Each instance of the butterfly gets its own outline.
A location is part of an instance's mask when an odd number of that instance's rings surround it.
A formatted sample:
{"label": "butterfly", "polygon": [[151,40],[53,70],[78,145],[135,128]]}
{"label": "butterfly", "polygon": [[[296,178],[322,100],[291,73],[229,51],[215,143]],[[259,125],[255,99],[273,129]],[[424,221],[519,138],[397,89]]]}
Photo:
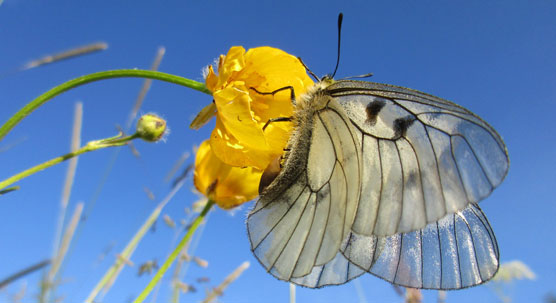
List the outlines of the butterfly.
{"label": "butterfly", "polygon": [[449,101],[418,91],[397,86],[356,80],[333,80],[325,78],[298,101],[293,119],[294,130],[281,161],[281,170],[264,190],[247,218],[247,229],[253,253],[267,271],[278,279],[313,288],[345,283],[367,272],[399,286],[426,289],[459,289],[484,283],[494,276],[499,266],[499,251],[493,230],[477,203],[488,196],[504,180],[509,168],[509,159],[503,139],[491,126],[469,110]]}

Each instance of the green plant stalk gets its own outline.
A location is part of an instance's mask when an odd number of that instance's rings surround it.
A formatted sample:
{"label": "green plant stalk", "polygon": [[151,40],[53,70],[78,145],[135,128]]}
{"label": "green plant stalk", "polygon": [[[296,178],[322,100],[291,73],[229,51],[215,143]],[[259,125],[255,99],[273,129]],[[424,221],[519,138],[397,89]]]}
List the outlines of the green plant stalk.
{"label": "green plant stalk", "polygon": [[210,95],[212,94],[203,83],[178,76],[161,72],[148,70],[125,69],[120,70],[104,71],[82,76],[66,82],[53,88],[37,97],[22,108],[0,127],[0,140],[2,140],[19,122],[36,109],[54,97],[73,88],[92,82],[102,80],[116,78],[127,78],[131,77],[140,78],[147,78],[164,81],[188,87]]}
{"label": "green plant stalk", "polygon": [[[178,258],[175,268],[174,276],[172,278],[172,296],[170,302],[173,303],[179,303],[179,297],[182,290],[176,284],[180,282],[180,275],[182,276],[186,275],[191,264],[190,260],[186,262],[183,258]],[[209,218],[208,214],[205,218],[205,224],[199,228],[198,234],[193,243],[187,244],[181,253],[189,255],[194,255],[197,247],[200,241],[204,231],[206,227],[206,223]],[[192,214],[187,217],[186,222],[188,222],[191,220]],[[182,270],[182,265],[183,267],[183,273]]]}
{"label": "green plant stalk", "polygon": [[170,192],[157,206],[139,229],[120,254],[121,258],[118,258],[93,289],[85,301],[87,303],[92,303],[102,289],[104,289],[104,293],[108,292],[109,285],[114,282],[124,264],[124,259],[129,259],[140,241],[158,218],[162,210],[180,189],[185,182],[181,181]]}
{"label": "green plant stalk", "polygon": [[6,194],[13,191],[19,190],[20,187],[19,186],[16,186],[8,188],[1,190],[0,191],[0,195]]}
{"label": "green plant stalk", "polygon": [[113,137],[89,142],[84,146],[77,150],[58,157],[52,159],[30,168],[4,180],[0,182],[0,191],[5,188],[18,181],[33,174],[50,167],[72,158],[88,152],[107,147],[118,146],[125,145],[129,141],[139,137],[137,134],[135,134],[130,136],[122,137],[120,135]]}
{"label": "green plant stalk", "polygon": [[155,286],[161,279],[165,273],[178,256],[184,247],[190,240],[192,236],[204,219],[206,215],[211,208],[214,204],[215,201],[209,200],[202,211],[199,215],[193,222],[186,234],[167,259],[157,272],[153,278],[145,288],[134,302],[135,303],[142,303],[150,293]]}

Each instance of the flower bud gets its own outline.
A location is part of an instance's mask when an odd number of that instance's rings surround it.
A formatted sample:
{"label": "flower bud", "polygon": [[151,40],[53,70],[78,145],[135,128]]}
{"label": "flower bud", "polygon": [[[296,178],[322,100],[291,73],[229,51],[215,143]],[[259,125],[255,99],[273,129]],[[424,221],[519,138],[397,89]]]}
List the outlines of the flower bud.
{"label": "flower bud", "polygon": [[153,142],[160,140],[164,135],[166,133],[167,127],[166,121],[160,117],[152,113],[143,115],[139,120],[137,124],[136,131],[140,138],[146,141]]}

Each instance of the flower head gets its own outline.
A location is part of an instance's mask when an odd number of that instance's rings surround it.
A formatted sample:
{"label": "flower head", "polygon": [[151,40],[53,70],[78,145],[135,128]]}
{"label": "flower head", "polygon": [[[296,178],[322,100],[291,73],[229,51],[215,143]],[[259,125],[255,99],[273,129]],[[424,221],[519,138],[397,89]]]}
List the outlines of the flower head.
{"label": "flower head", "polygon": [[255,198],[258,194],[258,183],[262,173],[263,172],[251,167],[234,167],[222,162],[215,154],[212,150],[208,140],[202,143],[197,152],[195,163],[194,184],[197,189],[206,196],[214,201],[221,207],[225,209],[229,209],[251,200]]}
{"label": "flower head", "polygon": [[192,125],[196,127],[200,126],[216,112],[216,124],[209,140],[202,143],[196,155],[194,181],[196,188],[223,208],[228,209],[253,199],[258,195],[259,182],[263,171],[278,157],[282,155],[292,130],[292,122],[274,122],[267,125],[268,121],[278,118],[287,118],[293,116],[292,89],[296,96],[303,94],[314,83],[308,76],[304,67],[297,58],[281,50],[269,47],[258,47],[247,51],[242,47],[232,47],[226,56],[220,56],[217,74],[210,65],[206,77],[206,86],[213,93],[214,103],[204,109]]}
{"label": "flower head", "polygon": [[167,131],[167,125],[165,120],[153,113],[149,113],[142,116],[137,122],[136,131],[140,138],[146,141],[153,142],[157,141],[163,138]]}
{"label": "flower head", "polygon": [[307,74],[305,68],[297,58],[278,49],[269,47],[260,47],[251,49],[246,52],[243,47],[232,47],[226,56],[221,56],[218,65],[218,75],[210,65],[206,79],[206,87],[212,91],[217,112],[216,126],[211,135],[210,144],[214,152],[223,162],[233,166],[248,166],[262,170],[266,168],[273,159],[282,154],[290,135],[292,125],[288,122],[279,122],[271,123],[263,130],[264,125],[271,119],[282,117],[291,117],[293,113],[293,106],[291,98],[291,90],[285,89],[273,95],[260,93],[262,92],[272,92],[285,87],[291,86],[298,97],[314,84]]}

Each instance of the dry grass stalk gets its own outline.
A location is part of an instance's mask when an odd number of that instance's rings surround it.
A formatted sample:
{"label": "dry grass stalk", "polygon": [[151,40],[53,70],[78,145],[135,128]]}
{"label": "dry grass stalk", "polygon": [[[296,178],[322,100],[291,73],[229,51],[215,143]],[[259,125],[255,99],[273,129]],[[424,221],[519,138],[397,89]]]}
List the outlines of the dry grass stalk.
{"label": "dry grass stalk", "polygon": [[137,275],[140,276],[146,273],[150,275],[153,271],[154,270],[159,268],[158,264],[156,260],[149,260],[142,264],[141,264]]}
{"label": "dry grass stalk", "polygon": [[437,303],[445,303],[446,301],[447,292],[442,290],[439,290],[437,296]]}
{"label": "dry grass stalk", "polygon": [[[172,189],[164,199],[157,206],[125,247],[121,254],[127,258],[131,257],[137,246],[146,233],[153,225],[159,217],[162,210],[179,190],[183,186],[183,182],[176,187]],[[116,262],[110,267],[85,300],[85,302],[92,303],[95,299],[101,290],[103,290],[103,294],[106,294],[115,282],[115,281],[123,267],[123,262],[117,259]]]}
{"label": "dry grass stalk", "polygon": [[120,254],[117,254],[116,257],[125,264],[131,267],[135,266],[134,265],[134,263],[132,261],[125,257]]}
{"label": "dry grass stalk", "polygon": [[77,204],[73,214],[69,223],[65,230],[60,246],[56,255],[53,260],[52,265],[49,271],[43,284],[43,289],[41,292],[40,302],[44,302],[48,301],[48,297],[51,289],[54,283],[54,279],[56,276],[61,266],[67,252],[76,229],[80,219],[84,204],[83,202]]}
{"label": "dry grass stalk", "polygon": [[242,272],[249,268],[250,264],[248,261],[245,261],[229,275],[228,275],[222,283],[218,286],[212,289],[212,290],[203,301],[203,303],[214,302],[214,301],[218,296],[222,296],[224,290],[242,274]]}
{"label": "dry grass stalk", "polygon": [[175,285],[175,287],[179,289],[182,293],[195,292],[196,292],[196,288],[193,286],[180,281],[176,281],[174,285]]}
{"label": "dry grass stalk", "polygon": [[22,70],[25,70],[48,64],[67,59],[88,54],[95,52],[104,50],[108,48],[108,44],[104,42],[98,42],[75,48],[50,55],[45,56],[35,60],[29,62],[23,66]]}
{"label": "dry grass stalk", "polygon": [[154,194],[148,187],[144,186],[143,185],[143,189],[149,200],[154,201],[156,200],[156,198]]}
{"label": "dry grass stalk", "polygon": [[21,303],[24,301],[22,301],[25,296],[27,289],[27,283],[28,282],[24,281],[21,286],[20,290],[16,293],[13,295],[12,300],[13,303]]}
{"label": "dry grass stalk", "polygon": [[200,258],[200,257],[195,256],[194,258],[193,256],[193,261],[199,266],[203,268],[207,268],[209,264],[208,261],[205,260]]}
{"label": "dry grass stalk", "polygon": [[36,264],[34,264],[22,270],[15,273],[0,281],[0,289],[2,289],[14,281],[20,278],[36,271],[50,264],[50,260],[48,259],[40,262]]}
{"label": "dry grass stalk", "polygon": [[[109,161],[101,179],[98,184],[96,189],[92,197],[89,201],[88,208],[85,217],[87,218],[92,211],[98,199],[103,188],[107,181],[112,169],[114,166],[119,154],[120,148],[115,148],[111,158]],[[130,117],[134,117],[128,124],[130,125],[128,128],[126,124],[126,130],[129,131],[132,122],[136,115],[138,110],[137,106],[141,106],[142,102],[142,98],[140,101],[139,97],[144,98],[144,94],[140,92],[135,104],[130,113]],[[152,65],[154,71],[157,69],[165,51],[161,52],[160,47],[155,58],[155,59]],[[148,88],[146,88],[145,95],[148,90]],[[143,87],[147,85],[144,82]],[[148,85],[150,88],[150,82]],[[149,79],[144,80],[149,81]],[[129,146],[133,145],[127,144]],[[143,88],[140,90],[143,91]]]}
{"label": "dry grass stalk", "polygon": [[[74,212],[74,214],[62,238],[62,234],[68,206],[78,161],[78,157],[72,157],[69,161],[60,202],[60,209],[57,223],[55,236],[54,234],[52,265],[49,272],[45,277],[45,281],[41,284],[46,288],[41,291],[41,301],[46,300],[59,269],[64,259],[68,249],[83,208],[83,203],[78,204]],[[76,102],[75,106],[70,144],[70,152],[74,152],[79,149],[81,142],[81,134],[83,111],[83,106],[82,102]],[[60,239],[63,239],[61,244]],[[75,216],[78,214],[77,219]]]}
{"label": "dry grass stalk", "polygon": [[411,288],[406,288],[406,293],[405,302],[408,303],[421,303],[422,301],[422,294],[420,290],[419,289]]}
{"label": "dry grass stalk", "polygon": [[169,182],[176,173],[178,170],[189,157],[190,155],[190,153],[186,151],[187,152],[182,153],[182,154],[179,159],[175,162],[171,169],[167,174],[164,179],[165,182]]}
{"label": "dry grass stalk", "polygon": [[[62,195],[60,203],[60,207],[53,249],[53,256],[56,255],[59,248],[61,235],[65,219],[65,215],[71,194],[71,190],[74,180],[78,159],[80,157],[72,157],[68,162],[68,167],[66,171],[66,176],[62,191]],[[76,102],[75,106],[70,147],[70,152],[75,152],[81,146],[81,134],[83,110],[83,106],[82,102]]]}
{"label": "dry grass stalk", "polygon": [[[128,120],[126,124],[126,130],[130,129],[132,124],[135,119],[140,108],[141,107],[145,97],[150,88],[152,83],[152,79],[146,78],[144,81],[133,107],[130,113]],[[165,47],[158,47],[157,53],[153,62],[151,66],[151,70],[155,71],[159,69],[158,68],[165,53]]]}
{"label": "dry grass stalk", "polygon": [[172,219],[169,215],[165,214],[164,216],[163,214],[163,220],[167,226],[171,228],[175,228],[176,226],[175,222]]}

